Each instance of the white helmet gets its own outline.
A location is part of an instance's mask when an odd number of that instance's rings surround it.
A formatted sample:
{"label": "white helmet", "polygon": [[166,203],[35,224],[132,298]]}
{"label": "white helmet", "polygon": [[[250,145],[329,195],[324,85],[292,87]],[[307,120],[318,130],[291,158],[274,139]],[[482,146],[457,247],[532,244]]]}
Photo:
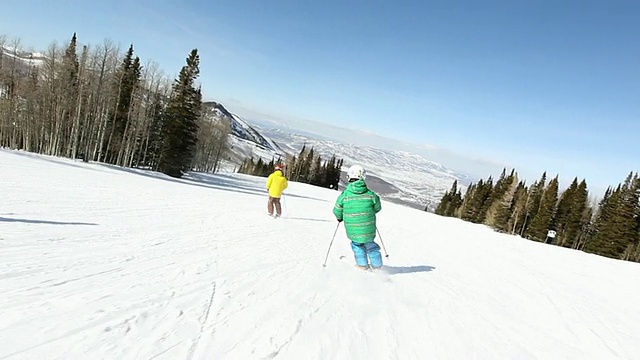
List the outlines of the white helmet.
{"label": "white helmet", "polygon": [[347,174],[349,180],[354,179],[365,179],[366,175],[365,169],[362,166],[358,165],[353,165],[348,169]]}

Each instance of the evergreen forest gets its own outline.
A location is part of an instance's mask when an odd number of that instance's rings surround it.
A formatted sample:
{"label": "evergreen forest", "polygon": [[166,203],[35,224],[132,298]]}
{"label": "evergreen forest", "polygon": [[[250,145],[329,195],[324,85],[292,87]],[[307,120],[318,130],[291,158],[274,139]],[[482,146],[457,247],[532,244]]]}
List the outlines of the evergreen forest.
{"label": "evergreen forest", "polygon": [[575,178],[565,191],[560,192],[559,187],[558,176],[548,180],[546,172],[536,181],[528,186],[518,178],[515,169],[508,173],[505,168],[499,178],[495,180],[491,177],[469,185],[463,195],[457,182],[444,194],[435,211],[439,215],[459,218],[466,221],[487,225],[498,231],[521,236],[536,241],[547,242],[547,232],[552,229],[557,234],[552,244],[618,259],[640,262],[640,179],[637,173],[630,173],[623,182],[614,187],[609,187],[597,204],[591,203],[586,181]]}
{"label": "evergreen forest", "polygon": [[276,164],[280,164],[284,166],[284,174],[289,180],[338,190],[343,159],[337,159],[334,154],[329,160],[323,160],[320,155],[315,155],[313,147],[308,150],[305,143],[297,156],[293,156],[284,161],[280,158],[265,162],[260,158],[254,160],[252,157],[245,159],[237,172],[264,177],[272,173]]}

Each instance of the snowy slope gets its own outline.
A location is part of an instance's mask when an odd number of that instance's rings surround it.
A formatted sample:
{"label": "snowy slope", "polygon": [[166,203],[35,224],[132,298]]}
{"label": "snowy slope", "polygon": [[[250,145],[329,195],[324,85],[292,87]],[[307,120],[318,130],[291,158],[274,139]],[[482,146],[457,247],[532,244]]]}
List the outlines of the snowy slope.
{"label": "snowy slope", "polygon": [[[0,46],[0,52],[2,57],[5,57],[4,61],[12,62],[14,60],[26,65],[39,67],[43,65],[46,59],[45,55],[41,53],[37,52],[31,52],[19,50],[9,46]],[[4,64],[7,66],[9,64]]]}
{"label": "snowy slope", "polygon": [[640,348],[640,288],[640,265],[600,257],[493,232],[487,228],[385,202],[377,224],[389,254],[384,275],[355,270],[343,228],[339,227],[326,269],[320,266],[336,227],[331,211],[337,192],[292,182],[284,199],[285,219],[267,218],[264,179],[235,174],[193,174],[181,181],[153,173],[0,150],[0,359],[637,359]]}
{"label": "snowy slope", "polygon": [[[250,125],[250,124],[238,115],[230,112],[220,103],[210,101],[203,103],[204,114],[213,120],[221,120],[227,122],[230,127],[230,134],[232,139],[245,141],[250,147],[270,154],[269,158],[274,155],[284,156],[282,149],[272,140],[264,136]],[[247,148],[247,146],[242,146],[242,148]]]}

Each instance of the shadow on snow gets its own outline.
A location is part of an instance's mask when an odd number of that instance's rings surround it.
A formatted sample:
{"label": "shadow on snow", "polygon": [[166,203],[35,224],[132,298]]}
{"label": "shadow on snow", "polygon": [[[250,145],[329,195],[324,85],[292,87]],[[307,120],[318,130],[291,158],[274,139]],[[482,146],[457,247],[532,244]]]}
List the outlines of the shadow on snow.
{"label": "shadow on snow", "polygon": [[[80,160],[63,157],[58,157],[50,155],[41,154],[28,152],[23,150],[18,150],[16,151],[10,151],[11,154],[20,156],[51,163],[58,165],[62,165],[76,168],[89,170],[93,171],[104,172],[104,170],[99,169],[81,165],[77,164],[82,162]],[[95,162],[91,164],[96,164]]]}
{"label": "shadow on snow", "polygon": [[307,221],[326,222],[332,222],[332,221],[324,219],[307,218],[295,217],[290,217],[284,216],[283,218],[291,220],[302,220]]}
{"label": "shadow on snow", "polygon": [[435,267],[424,265],[417,266],[397,267],[384,265],[383,268],[386,273],[390,275],[402,274],[422,272],[427,272],[434,271]]}
{"label": "shadow on snow", "polygon": [[[79,161],[74,159],[50,156],[43,156],[39,154],[21,151],[14,151],[10,153],[17,155],[45,161],[55,164],[97,171],[105,171],[98,167],[124,172],[154,179],[207,188],[243,193],[251,195],[264,196],[268,196],[266,188],[258,185],[253,181],[245,180],[236,176],[236,174],[189,172],[181,178],[174,178],[162,173],[147,169],[131,168],[104,163],[90,161],[82,165],[74,163]],[[318,201],[325,202],[327,200],[296,194],[288,193],[284,192],[284,199],[289,197],[307,199]],[[86,166],[85,164],[89,164],[94,166]],[[264,181],[266,184],[266,177]]]}
{"label": "shadow on snow", "polygon": [[21,223],[36,224],[59,225],[99,225],[95,223],[75,222],[62,222],[42,220],[24,219],[10,218],[0,217],[0,222],[10,222]]}
{"label": "shadow on snow", "polygon": [[[218,173],[214,174],[194,172],[189,172],[181,178],[174,178],[159,172],[154,172],[150,170],[122,167],[114,165],[102,163],[91,163],[94,164],[116,170],[138,175],[154,179],[207,188],[241,193],[260,196],[268,196],[267,189],[256,185],[255,182],[244,180],[233,175]],[[327,200],[311,197],[295,194],[285,193],[283,197],[301,198],[325,202]]]}

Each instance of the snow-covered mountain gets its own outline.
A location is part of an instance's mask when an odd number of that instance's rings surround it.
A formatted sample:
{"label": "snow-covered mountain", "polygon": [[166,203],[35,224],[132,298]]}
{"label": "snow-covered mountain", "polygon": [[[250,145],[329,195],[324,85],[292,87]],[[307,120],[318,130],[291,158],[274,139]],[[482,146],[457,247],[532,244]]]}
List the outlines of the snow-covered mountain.
{"label": "snow-covered mountain", "polygon": [[[0,46],[0,66],[6,68],[10,68],[17,74],[21,74],[22,76],[26,76],[31,68],[40,66],[45,62],[45,57],[43,54],[35,52],[20,51],[8,46]],[[0,79],[0,97],[8,96],[9,90],[9,85],[8,80],[2,81],[4,79]]]}
{"label": "snow-covered mountain", "polygon": [[[264,179],[240,174],[189,173],[184,179],[174,179],[159,173],[0,149],[0,359],[105,359],[109,360],[172,359],[417,359],[637,359],[640,352],[640,287],[640,264],[616,260],[498,233],[484,226],[443,217],[386,202],[378,216],[379,242],[389,256],[381,273],[356,270],[344,227],[336,223],[332,210],[337,192],[292,181],[283,202],[283,219],[267,217]],[[322,267],[330,243],[327,267]]]}
{"label": "snow-covered mountain", "polygon": [[222,164],[223,170],[230,171],[235,171],[238,167],[245,159],[250,157],[267,159],[285,157],[285,151],[281,149],[279,145],[271,139],[264,136],[241,117],[228,111],[222,104],[211,101],[203,103],[204,112],[204,116],[213,121],[222,121],[228,124],[231,130],[229,136],[230,150],[227,155],[227,159]]}
{"label": "snow-covered mountain", "polygon": [[44,54],[37,52],[18,50],[9,46],[0,46],[0,56],[4,57],[3,61],[11,61],[15,60],[21,64],[33,66],[41,66],[46,59]]}
{"label": "snow-covered mountain", "polygon": [[300,130],[272,124],[255,122],[250,125],[248,121],[235,114],[232,114],[219,104],[211,102],[208,106],[210,112],[232,124],[233,133],[230,140],[232,144],[232,157],[237,164],[249,156],[259,156],[268,161],[273,158],[284,157],[284,153],[297,156],[304,145],[314,148],[314,153],[326,160],[335,154],[337,158],[344,159],[344,171],[349,166],[356,163],[364,165],[368,172],[370,186],[386,200],[422,209],[428,206],[432,211],[443,195],[451,186],[454,181],[458,179],[462,191],[473,179],[464,173],[458,172],[426,159],[422,156],[405,151],[391,150],[343,142]]}
{"label": "snow-covered mountain", "polygon": [[261,134],[238,115],[230,113],[222,104],[215,102],[204,102],[203,107],[206,115],[216,119],[222,119],[230,124],[231,130],[231,135],[236,137],[253,143],[257,146],[264,150],[269,151],[275,154],[279,154],[284,155],[282,150],[275,142]]}
{"label": "snow-covered mountain", "polygon": [[262,133],[273,139],[289,152],[297,153],[305,145],[314,148],[315,154],[319,154],[324,158],[328,158],[333,154],[344,159],[345,168],[356,163],[364,165],[367,170],[369,178],[376,178],[389,185],[377,186],[373,183],[372,188],[380,192],[382,196],[388,200],[424,209],[427,204],[432,208],[439,202],[445,191],[449,190],[454,181],[458,180],[463,190],[470,182],[475,180],[464,174],[453,170],[426,159],[419,155],[404,151],[392,150],[342,142],[315,136],[294,131],[256,125]]}

